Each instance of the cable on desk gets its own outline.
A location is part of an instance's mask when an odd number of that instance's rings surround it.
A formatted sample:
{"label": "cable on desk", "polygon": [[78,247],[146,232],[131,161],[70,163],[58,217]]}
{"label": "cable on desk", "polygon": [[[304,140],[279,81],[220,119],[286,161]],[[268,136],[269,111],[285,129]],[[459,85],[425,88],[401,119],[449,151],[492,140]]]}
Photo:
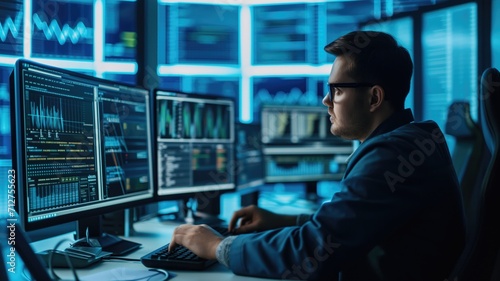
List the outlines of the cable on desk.
{"label": "cable on desk", "polygon": [[107,256],[108,257],[103,257],[102,260],[116,260],[133,261],[141,261],[140,259],[128,258],[121,257]]}
{"label": "cable on desk", "polygon": [[[48,265],[50,270],[50,274],[53,279],[56,280],[61,280],[61,279],[55,272],[53,267],[52,266],[53,254],[63,242],[72,242],[72,241],[68,239],[64,239],[60,241],[59,241],[54,248],[49,254],[49,258]],[[75,280],[75,281],[79,281],[79,279],[75,270],[68,255],[66,251],[64,251],[64,255],[66,259],[67,263],[71,270],[74,276]]]}

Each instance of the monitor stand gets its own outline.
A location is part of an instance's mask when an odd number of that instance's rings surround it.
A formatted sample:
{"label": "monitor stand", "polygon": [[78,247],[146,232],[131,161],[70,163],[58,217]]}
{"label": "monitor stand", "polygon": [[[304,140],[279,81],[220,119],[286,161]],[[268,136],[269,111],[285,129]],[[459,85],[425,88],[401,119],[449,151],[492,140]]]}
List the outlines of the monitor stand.
{"label": "monitor stand", "polygon": [[209,205],[202,208],[201,209],[196,198],[192,198],[177,200],[178,211],[174,213],[160,214],[159,215],[160,220],[165,221],[173,221],[186,224],[197,224],[218,225],[222,224],[223,220],[217,217],[220,211],[220,200],[217,196],[217,198],[212,198]]}
{"label": "monitor stand", "polygon": [[[133,251],[138,249],[142,244],[119,238],[118,236],[108,233],[104,232],[102,226],[103,217],[99,215],[85,218],[82,218],[77,221],[77,235],[76,239],[83,239],[92,238],[97,240],[101,246],[103,251],[111,252],[113,256],[122,256],[128,254]],[[124,225],[125,223],[124,229],[129,229],[129,221],[125,214]],[[125,236],[128,236],[126,231]]]}
{"label": "monitor stand", "polygon": [[247,193],[241,194],[240,199],[240,203],[241,207],[244,207],[252,205],[258,206],[258,202],[260,194],[260,192],[259,190],[255,190]]}
{"label": "monitor stand", "polygon": [[310,181],[305,183],[305,187],[306,199],[312,202],[318,202],[319,199],[317,193],[317,182],[315,181]]}

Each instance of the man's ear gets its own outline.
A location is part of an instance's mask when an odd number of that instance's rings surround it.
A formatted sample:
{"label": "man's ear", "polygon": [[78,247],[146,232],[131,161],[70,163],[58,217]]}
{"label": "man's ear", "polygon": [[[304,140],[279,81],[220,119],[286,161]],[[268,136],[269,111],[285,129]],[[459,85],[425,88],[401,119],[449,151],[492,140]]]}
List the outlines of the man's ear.
{"label": "man's ear", "polygon": [[385,96],[385,92],[383,88],[377,85],[375,85],[370,89],[371,93],[370,111],[372,112],[376,110],[381,106],[383,101],[384,101]]}

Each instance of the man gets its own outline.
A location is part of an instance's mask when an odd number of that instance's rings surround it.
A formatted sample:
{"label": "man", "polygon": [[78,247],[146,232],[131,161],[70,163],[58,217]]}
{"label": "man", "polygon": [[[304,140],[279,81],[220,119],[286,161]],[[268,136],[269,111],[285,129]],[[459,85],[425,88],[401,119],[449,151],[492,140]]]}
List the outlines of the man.
{"label": "man", "polygon": [[411,109],[404,109],[404,102],[409,90],[413,65],[408,52],[386,33],[356,31],[346,34],[326,46],[324,50],[336,56],[328,81],[330,90],[323,100],[330,116],[332,134],[348,139],[361,141],[360,145],[350,158],[341,185],[342,189],[329,202],[325,203],[311,216],[292,216],[280,215],[252,206],[236,211],[229,224],[229,229],[239,235],[224,239],[205,226],[182,225],[175,230],[170,247],[182,244],[203,258],[215,259],[229,267],[236,274],[285,279],[370,280],[433,280],[442,281],[447,278],[463,248],[465,232],[461,199],[457,179],[443,134],[434,121],[414,122]]}

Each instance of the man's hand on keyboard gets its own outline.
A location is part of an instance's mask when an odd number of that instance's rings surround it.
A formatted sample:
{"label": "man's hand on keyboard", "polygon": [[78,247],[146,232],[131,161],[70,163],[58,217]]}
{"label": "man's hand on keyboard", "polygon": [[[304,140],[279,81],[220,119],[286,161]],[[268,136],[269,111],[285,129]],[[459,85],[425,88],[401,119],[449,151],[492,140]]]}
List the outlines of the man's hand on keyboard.
{"label": "man's hand on keyboard", "polygon": [[200,257],[206,259],[216,259],[216,250],[218,245],[224,238],[223,236],[208,226],[206,225],[193,225],[185,224],[177,227],[174,231],[169,247],[169,251],[173,250],[177,245],[181,245],[189,249],[194,253]]}

